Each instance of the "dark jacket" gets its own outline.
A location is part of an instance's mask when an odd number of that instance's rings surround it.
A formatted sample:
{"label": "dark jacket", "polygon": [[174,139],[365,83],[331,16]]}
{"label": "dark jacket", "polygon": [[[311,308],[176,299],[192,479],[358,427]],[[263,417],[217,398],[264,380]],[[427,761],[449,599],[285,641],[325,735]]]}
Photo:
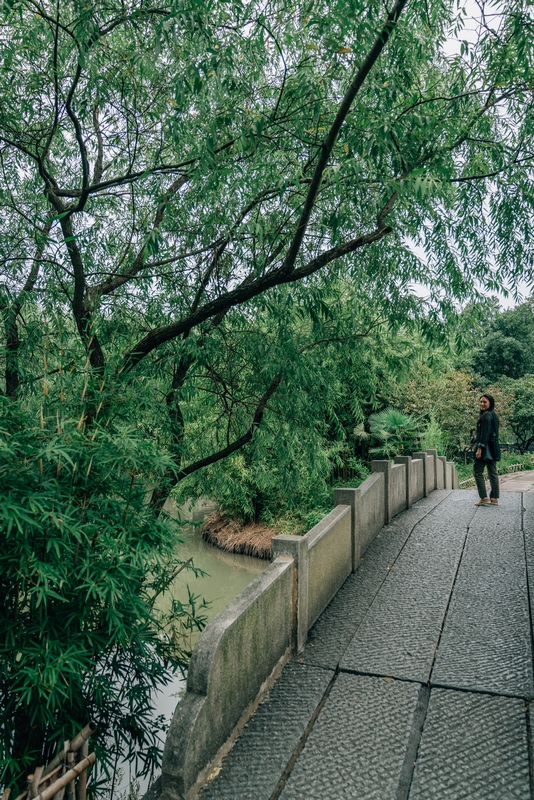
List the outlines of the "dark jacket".
{"label": "dark jacket", "polygon": [[477,426],[477,431],[475,447],[475,451],[480,447],[482,450],[482,458],[485,460],[491,460],[500,461],[501,455],[499,441],[499,421],[496,413],[492,410],[488,410],[478,419]]}

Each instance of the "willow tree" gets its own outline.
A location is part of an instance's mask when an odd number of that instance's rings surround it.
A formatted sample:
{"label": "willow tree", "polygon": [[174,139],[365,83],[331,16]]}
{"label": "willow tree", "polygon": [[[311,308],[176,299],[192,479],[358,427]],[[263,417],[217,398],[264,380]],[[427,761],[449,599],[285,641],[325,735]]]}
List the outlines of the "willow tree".
{"label": "willow tree", "polygon": [[[314,4],[168,2],[49,3],[8,1],[4,5],[1,108],[3,304],[6,348],[6,395],[17,397],[24,335],[23,306],[33,299],[68,310],[76,328],[78,353],[87,352],[93,373],[112,381],[149,373],[164,360],[168,377],[168,404],[180,418],[179,397],[201,350],[228,313],[277,286],[303,281],[317,273],[352,272],[355,280],[372,281],[385,302],[412,279],[425,281],[442,301],[465,294],[477,281],[489,288],[530,268],[532,35],[531,11],[511,2],[494,27],[482,16],[479,40],[460,57],[445,59],[441,53],[444,37],[454,24],[452,3],[397,2],[385,16],[380,3],[357,8],[342,1],[330,9]],[[418,264],[406,243],[411,238],[427,249],[427,265]],[[275,387],[267,374],[259,410]],[[192,470],[184,451],[181,466]]]}
{"label": "willow tree", "polygon": [[[299,375],[301,360],[325,338],[321,303],[341,278],[393,320],[413,316],[417,305],[409,289],[414,280],[431,287],[430,313],[438,317],[478,287],[491,289],[531,269],[532,10],[516,0],[506,0],[497,19],[480,16],[477,39],[452,58],[443,57],[443,42],[459,24],[451,0],[397,0],[386,8],[382,3],[186,0],[4,0],[0,52],[0,254],[5,418],[18,434],[9,456],[17,477],[19,509],[37,496],[44,479],[51,481],[47,521],[53,520],[54,492],[66,474],[80,529],[90,563],[93,538],[86,538],[85,510],[94,492],[102,521],[106,515],[103,488],[112,461],[118,482],[112,497],[127,510],[113,512],[129,541],[130,484],[138,487],[137,511],[147,479],[159,476],[151,508],[156,515],[170,486],[248,445],[264,422],[274,397]],[[43,601],[65,603],[61,579],[47,572],[45,594],[29,559],[23,569],[24,587],[2,584],[11,641],[3,694],[16,692],[20,719],[4,741],[18,741],[18,759],[34,757],[39,745],[22,746],[39,690],[35,684],[46,647],[31,655],[19,637],[16,620],[39,589]],[[165,444],[167,452],[139,448],[122,469],[106,448],[124,441],[127,422],[142,409],[144,435]],[[56,675],[47,716],[31,729],[46,738],[59,711]],[[3,551],[15,576],[20,573],[10,522],[2,522]],[[310,324],[295,337],[284,323],[291,303]],[[101,443],[100,473],[95,483],[78,483],[81,470],[90,479],[94,442]],[[34,678],[30,688],[14,681],[20,652]],[[92,640],[93,675],[106,642]],[[113,596],[95,596],[95,609],[113,609]],[[24,438],[33,418],[38,428],[30,447]],[[27,525],[21,523],[30,554],[36,550]],[[277,331],[276,347],[267,348],[265,332]],[[63,692],[64,708],[79,711],[68,692]],[[85,668],[76,675],[83,697]],[[423,260],[414,255],[414,242],[426,252]],[[69,536],[59,522],[54,537]],[[60,624],[50,634],[62,642]],[[45,547],[39,565],[49,565]],[[71,591],[78,571],[69,571]]]}

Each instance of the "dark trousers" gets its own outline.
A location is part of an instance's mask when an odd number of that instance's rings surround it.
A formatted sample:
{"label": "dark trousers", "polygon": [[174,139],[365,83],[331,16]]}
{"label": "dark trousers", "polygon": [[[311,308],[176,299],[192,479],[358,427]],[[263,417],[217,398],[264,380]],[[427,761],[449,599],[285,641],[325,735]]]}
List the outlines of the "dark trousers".
{"label": "dark trousers", "polygon": [[480,499],[487,496],[484,474],[484,468],[487,467],[491,488],[490,497],[495,498],[499,498],[499,484],[497,468],[497,464],[494,460],[488,461],[475,458],[473,471]]}

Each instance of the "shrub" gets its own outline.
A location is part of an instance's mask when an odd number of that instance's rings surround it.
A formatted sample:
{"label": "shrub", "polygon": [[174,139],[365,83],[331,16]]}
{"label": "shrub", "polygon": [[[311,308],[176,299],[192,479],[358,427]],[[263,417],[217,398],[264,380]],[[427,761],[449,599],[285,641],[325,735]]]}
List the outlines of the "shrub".
{"label": "shrub", "polygon": [[415,417],[393,408],[388,408],[369,417],[369,426],[372,437],[379,442],[378,446],[370,447],[369,454],[390,458],[399,455],[411,454],[418,446],[420,439],[421,431],[420,424]]}
{"label": "shrub", "polygon": [[147,502],[147,482],[160,480],[170,466],[149,441],[143,440],[135,431],[94,424],[89,432],[73,419],[62,419],[59,406],[51,417],[35,420],[12,401],[0,396],[0,701],[3,711],[1,733],[3,781],[20,792],[27,773],[53,756],[56,747],[92,718],[98,723],[97,759],[106,769],[117,757],[134,762],[142,775],[150,772],[158,764],[162,720],[153,718],[153,691],[170,680],[174,671],[185,667],[189,656],[183,635],[191,626],[202,627],[193,597],[189,604],[172,603],[167,613],[158,612],[157,598],[168,587],[181,563],[176,551],[180,531],[171,520],[155,513]]}

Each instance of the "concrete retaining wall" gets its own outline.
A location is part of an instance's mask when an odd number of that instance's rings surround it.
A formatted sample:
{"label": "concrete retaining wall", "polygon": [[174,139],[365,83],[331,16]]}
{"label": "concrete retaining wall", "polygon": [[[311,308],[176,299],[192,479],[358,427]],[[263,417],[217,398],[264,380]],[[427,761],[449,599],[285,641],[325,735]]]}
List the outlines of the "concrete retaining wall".
{"label": "concrete retaining wall", "polygon": [[426,463],[426,475],[427,495],[432,491],[436,490],[436,479],[435,460],[433,454],[429,455],[427,454],[425,459]]}
{"label": "concrete retaining wall", "polygon": [[442,456],[438,456],[436,464],[437,464],[436,489],[444,489],[446,485],[446,457]]}
{"label": "concrete retaining wall", "polygon": [[402,511],[406,509],[407,505],[407,469],[405,464],[394,464],[392,467],[389,480],[389,499],[390,517],[395,516]]}
{"label": "concrete retaining wall", "polygon": [[187,800],[237,725],[243,724],[261,697],[269,681],[291,653],[303,649],[310,628],[352,571],[357,569],[363,554],[381,528],[393,517],[441,484],[440,468],[446,488],[459,485],[455,466],[438,458],[436,450],[395,459],[395,465],[387,460],[372,462],[372,474],[357,488],[336,489],[334,493],[336,508],[304,536],[277,536],[272,541],[273,563],[205,627],[193,652],[188,674],[186,694],[177,706],[165,744],[162,766],[162,800]]}
{"label": "concrete retaining wall", "polygon": [[186,695],[177,705],[165,743],[162,766],[162,795],[170,800],[182,800],[196,781],[198,776],[229,737],[244,711],[255,699],[262,685],[282,658],[290,652],[293,622],[294,565],[291,558],[280,556],[207,625],[194,648],[188,673]]}
{"label": "concrete retaining wall", "polygon": [[308,540],[308,629],[311,627],[352,571],[351,524],[351,510],[349,506],[339,505],[305,535]]}
{"label": "concrete retaining wall", "polygon": [[413,458],[421,459],[423,463],[423,474],[424,496],[428,496],[436,487],[436,474],[434,454],[435,451],[426,451],[424,452],[417,452],[413,454]]}
{"label": "concrete retaining wall", "polygon": [[410,505],[416,502],[424,496],[424,476],[423,463],[422,459],[417,459],[413,458],[411,462],[410,496]]}
{"label": "concrete retaining wall", "polygon": [[360,562],[360,557],[386,522],[386,504],[385,481],[383,473],[374,473],[363,482],[359,487],[347,489],[341,488],[334,490],[334,505],[349,505],[352,512],[351,528],[352,534],[352,571],[356,570]]}

